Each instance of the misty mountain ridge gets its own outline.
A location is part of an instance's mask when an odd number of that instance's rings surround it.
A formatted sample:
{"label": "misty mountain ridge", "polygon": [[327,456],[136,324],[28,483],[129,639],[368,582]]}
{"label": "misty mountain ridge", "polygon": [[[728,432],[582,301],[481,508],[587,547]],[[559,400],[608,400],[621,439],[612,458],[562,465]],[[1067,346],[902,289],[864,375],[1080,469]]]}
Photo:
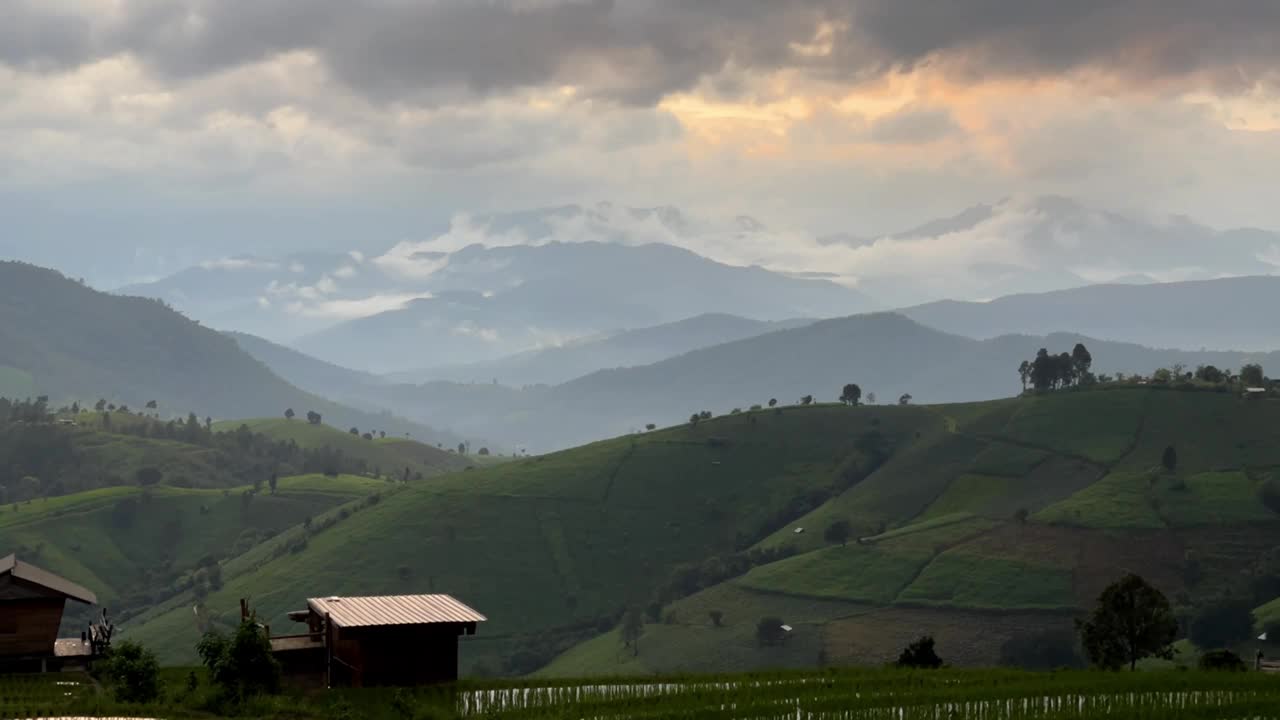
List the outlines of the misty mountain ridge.
{"label": "misty mountain ridge", "polygon": [[[1064,197],[1014,198],[978,206],[877,240],[851,234],[824,237],[807,245],[746,215],[712,222],[672,207],[637,209],[602,203],[458,218],[448,231],[423,241],[406,241],[370,252],[314,253],[276,258],[236,257],[210,261],[154,283],[127,288],[127,292],[160,297],[213,327],[249,332],[346,366],[381,372],[404,372],[491,362],[511,355],[709,313],[725,313],[767,322],[794,317],[838,317],[884,307],[911,307],[940,298],[975,300],[1089,286],[1093,280],[1139,284],[1174,279],[1272,273],[1280,259],[1280,235],[1259,230],[1216,231],[1178,216],[1156,221],[1087,207]],[[1179,337],[1133,337],[1153,344],[1179,346]],[[1001,331],[1022,332],[1036,329],[1016,324]],[[1098,336],[1131,339],[1110,330]]]}
{"label": "misty mountain ridge", "polygon": [[601,369],[645,365],[695,350],[772,331],[812,323],[814,319],[800,319],[781,321],[762,321],[720,313],[709,313],[655,326],[572,340],[562,345],[526,351],[492,361],[462,365],[429,368],[387,375],[387,379],[398,382],[420,383],[438,380],[462,382],[482,382],[492,378],[506,385],[517,387],[526,385],[559,384]]}
{"label": "misty mountain ridge", "polygon": [[1009,334],[1035,333],[1043,327],[1067,328],[1088,336],[1161,348],[1204,348],[1245,351],[1267,351],[1280,349],[1280,327],[1274,319],[1274,308],[1280,305],[1280,276],[1249,276],[1185,282],[1137,284],[1103,284],[1046,293],[1005,296],[986,302],[943,301],[902,309],[901,313],[931,327],[979,339]]}
{"label": "misty mountain ridge", "polygon": [[380,410],[352,408],[303,390],[285,380],[238,346],[236,341],[188,319],[153,299],[115,296],[99,292],[50,270],[16,262],[0,262],[0,382],[0,391],[25,396],[48,395],[53,404],[76,402],[89,407],[99,398],[140,409],[147,401],[157,401],[158,411],[168,418],[192,412],[203,418],[280,417],[290,407],[300,416],[309,411],[319,412],[326,422],[343,427],[379,428],[395,435],[408,433],[417,439],[450,442],[456,437]]}

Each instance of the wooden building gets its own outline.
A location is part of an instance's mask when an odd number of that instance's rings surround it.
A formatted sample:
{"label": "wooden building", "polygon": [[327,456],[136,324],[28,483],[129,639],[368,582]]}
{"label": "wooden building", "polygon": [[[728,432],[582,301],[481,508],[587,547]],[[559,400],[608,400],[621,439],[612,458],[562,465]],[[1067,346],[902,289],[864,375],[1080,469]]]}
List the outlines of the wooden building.
{"label": "wooden building", "polygon": [[286,678],[299,683],[331,687],[394,686],[412,686],[456,681],[458,674],[457,656],[459,636],[475,634],[478,623],[487,620],[484,616],[449,595],[419,595],[310,598],[307,610],[290,613],[290,619],[308,624],[308,633],[270,638],[273,653],[280,662]]}
{"label": "wooden building", "polygon": [[58,634],[67,600],[93,605],[98,601],[94,593],[68,580],[19,560],[12,554],[0,559],[0,669],[25,671],[60,669],[67,666],[83,666],[99,651],[101,637],[98,626],[88,629],[80,638],[58,639]]}

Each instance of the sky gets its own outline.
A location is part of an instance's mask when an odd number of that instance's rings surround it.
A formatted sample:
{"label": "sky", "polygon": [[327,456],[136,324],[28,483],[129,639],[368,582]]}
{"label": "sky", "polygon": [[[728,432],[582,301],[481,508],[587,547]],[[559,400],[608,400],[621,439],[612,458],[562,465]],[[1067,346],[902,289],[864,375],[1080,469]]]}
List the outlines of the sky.
{"label": "sky", "polygon": [[802,242],[836,231],[868,236],[892,232],[1003,197],[1060,194],[1094,205],[1154,214],[1185,214],[1212,226],[1280,228],[1280,70],[1280,4],[1272,0],[945,0],[434,0],[0,0],[0,213],[10,230],[0,241],[0,253],[39,248],[80,268],[172,249],[163,262],[179,265],[230,252],[392,246],[446,229],[456,215],[603,201],[639,206],[671,205],[714,216],[750,215]]}

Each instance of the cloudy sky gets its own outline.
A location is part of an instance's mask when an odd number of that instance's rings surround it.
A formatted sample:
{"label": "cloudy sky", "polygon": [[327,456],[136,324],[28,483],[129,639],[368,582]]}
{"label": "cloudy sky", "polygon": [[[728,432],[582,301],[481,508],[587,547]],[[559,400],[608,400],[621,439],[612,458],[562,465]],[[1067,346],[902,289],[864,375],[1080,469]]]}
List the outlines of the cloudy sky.
{"label": "cloudy sky", "polygon": [[1157,213],[1184,213],[1216,227],[1250,225],[1280,229],[1280,71],[1280,4],[1272,0],[945,0],[12,0],[0,0],[0,211],[10,229],[0,251],[24,241],[53,247],[132,248],[190,241],[295,249],[313,241],[347,248],[399,242],[456,214],[605,200],[636,205],[668,204],[723,215],[744,213],[801,233],[883,234],[1012,194],[1064,193],[1094,204]]}

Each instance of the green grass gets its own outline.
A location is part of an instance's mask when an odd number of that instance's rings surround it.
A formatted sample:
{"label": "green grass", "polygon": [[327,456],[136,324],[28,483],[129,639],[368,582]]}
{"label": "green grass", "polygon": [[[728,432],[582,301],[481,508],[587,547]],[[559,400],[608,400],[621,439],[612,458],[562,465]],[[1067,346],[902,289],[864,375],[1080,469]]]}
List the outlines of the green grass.
{"label": "green grass", "polygon": [[1229,525],[1275,521],[1276,515],[1262,504],[1254,484],[1243,471],[1201,473],[1178,481],[1172,487],[1167,480],[1162,485],[1164,489],[1159,498],[1159,510],[1171,526],[1180,527],[1203,525]]}
{"label": "green grass", "polygon": [[986,610],[1025,610],[1068,609],[1073,607],[1071,570],[1058,567],[970,554],[955,550],[938,555],[898,597],[898,603]]}
{"label": "green grass", "polygon": [[265,540],[284,529],[335,506],[386,487],[388,483],[355,477],[304,476],[282,479],[274,496],[265,491],[245,502],[243,487],[228,491],[175,488],[160,486],[145,490],[137,487],[108,488],[54,498],[40,499],[0,510],[0,549],[17,552],[25,560],[66,577],[96,592],[100,602],[121,616],[148,605],[204,556],[222,557]]}
{"label": "green grass", "polygon": [[[305,551],[269,562],[255,572],[231,580],[207,601],[213,611],[229,612],[239,597],[250,597],[275,626],[287,627],[284,615],[310,596],[435,590],[454,594],[491,617],[482,633],[496,635],[532,633],[574,623],[593,622],[649,595],[678,565],[736,551],[743,539],[762,533],[781,509],[812,491],[829,487],[845,461],[857,455],[859,435],[873,429],[906,442],[918,424],[935,422],[925,409],[891,413],[836,407],[818,407],[757,414],[756,423],[740,415],[694,427],[684,426],[436,478],[429,484],[409,487],[396,496],[311,539]],[[188,606],[148,619],[133,631],[175,659],[188,658],[196,637]]]}
{"label": "green grass", "polygon": [[[1014,720],[1114,718],[1120,720],[1163,718],[1190,720],[1245,717],[1273,720],[1280,716],[1280,688],[1269,674],[1178,671],[1104,673],[1077,671],[1035,673],[992,669],[918,671],[889,668],[794,670],[716,674],[666,673],[637,678],[580,677],[509,681],[474,681],[443,688],[363,688],[257,697],[237,709],[236,716],[278,720],[334,720],[357,717],[367,720],[398,720],[405,717],[487,717],[514,720],[526,718],[721,718],[795,716],[854,720],[964,718],[998,718]],[[196,669],[197,691],[186,691],[187,668],[169,668],[161,672],[161,699],[140,706],[118,703],[84,676],[0,676],[0,713],[15,718],[56,715],[160,717],[180,719],[221,717],[203,671]],[[755,650],[777,659],[779,666],[808,648],[799,643]],[[665,638],[654,637],[649,644],[660,647]],[[76,682],[72,688],[57,682]]]}
{"label": "green grass", "polygon": [[873,545],[850,545],[845,547],[836,546],[803,554],[755,568],[734,583],[753,590],[880,604],[888,604],[931,558],[931,552],[915,550],[892,550]]}
{"label": "green grass", "polygon": [[1103,392],[1067,392],[1022,398],[1018,408],[1005,427],[994,434],[1037,448],[1057,453],[1081,456],[1100,463],[1112,463],[1124,456],[1134,443],[1142,422],[1148,417],[1145,407],[1154,391],[1124,390]]}
{"label": "green grass", "polygon": [[1162,528],[1166,526],[1164,520],[1152,505],[1152,475],[1148,473],[1114,473],[1066,499],[1048,507],[1033,516],[1037,522],[1092,528],[1129,528],[1133,529]]}
{"label": "green grass", "polygon": [[[475,464],[470,456],[463,456],[405,438],[387,437],[370,440],[325,424],[311,424],[302,419],[268,418],[223,421],[214,424],[214,431],[231,432],[243,424],[253,431],[278,441],[292,441],[300,447],[313,449],[327,446],[341,451],[349,457],[363,459],[371,469],[376,468],[386,475],[399,478],[405,467],[429,475],[458,470]],[[360,428],[361,432],[370,432],[372,428]]]}
{"label": "green grass", "polygon": [[[1007,632],[1021,631],[1047,610],[1077,608],[1123,569],[1138,568],[1169,593],[1197,603],[1211,593],[1240,590],[1253,560],[1280,537],[1280,522],[1259,503],[1252,482],[1272,471],[1261,446],[1218,443],[1221,460],[1200,459],[1196,436],[1152,417],[1156,412],[1193,417],[1201,403],[1215,422],[1280,427],[1280,404],[1258,403],[1232,416],[1233,403],[1209,392],[1168,401],[1169,392],[1138,389],[1069,393],[954,406],[902,408],[819,406],[747,413],[605,441],[546,456],[510,459],[404,486],[359,478],[294,477],[281,482],[281,498],[254,497],[244,517],[239,492],[171,495],[157,487],[149,501],[162,510],[136,531],[107,528],[113,509],[137,489],[85,494],[0,510],[0,542],[39,549],[46,564],[118,601],[139,584],[179,589],[192,564],[211,548],[222,549],[224,586],[206,598],[200,622],[234,619],[239,598],[248,597],[277,633],[291,630],[285,615],[315,595],[450,592],[491,618],[463,648],[464,672],[478,663],[495,670],[521,651],[568,652],[548,670],[561,673],[698,671],[812,665],[818,657],[881,658],[895,654],[903,629],[999,616]],[[722,582],[666,604],[672,623],[650,624],[640,659],[620,656],[614,623],[627,606],[646,606],[681,568],[716,569],[726,555],[786,545],[799,553]],[[199,630],[191,592],[159,593],[146,612],[125,621],[123,633],[155,647],[167,662],[190,662]],[[440,452],[398,437],[368,441],[328,428],[275,419],[258,421],[257,429],[300,443],[333,442],[360,452]],[[786,618],[803,631],[789,648],[766,653],[753,646],[754,623],[767,614]],[[1152,474],[1145,453],[1170,443],[1179,447],[1178,475]],[[877,432],[890,456],[874,473],[863,474],[871,434]],[[1208,580],[1193,588],[1182,582],[1186,549],[1201,559]],[[854,528],[849,547],[832,547],[822,531],[839,519]],[[182,537],[171,544],[157,539],[164,520],[182,518]],[[987,637],[981,653],[956,653],[957,662],[977,662],[998,650],[998,641]],[[890,613],[893,632],[868,633],[873,612]],[[143,460],[164,447],[110,448],[110,452]],[[1269,437],[1266,432],[1227,427],[1218,437]],[[725,613],[726,627],[712,628],[707,618],[711,608]],[[1025,526],[1012,520],[1020,508],[1033,514]],[[361,499],[378,491],[381,503]]]}

